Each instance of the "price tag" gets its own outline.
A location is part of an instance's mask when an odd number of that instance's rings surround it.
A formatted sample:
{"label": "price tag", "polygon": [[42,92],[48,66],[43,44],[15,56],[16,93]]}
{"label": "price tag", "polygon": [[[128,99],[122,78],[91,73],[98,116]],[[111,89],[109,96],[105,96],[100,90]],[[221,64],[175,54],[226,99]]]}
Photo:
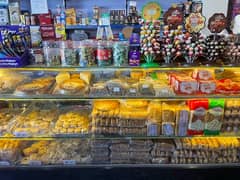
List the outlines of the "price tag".
{"label": "price tag", "polygon": [[10,163],[7,161],[0,161],[0,166],[10,166]]}
{"label": "price tag", "polygon": [[113,90],[113,92],[120,92],[120,88],[118,87],[114,87]]}
{"label": "price tag", "polygon": [[76,165],[76,160],[63,160],[63,164],[66,165]]}
{"label": "price tag", "polygon": [[136,93],[136,89],[130,89],[130,93]]}
{"label": "price tag", "polygon": [[135,0],[134,1],[132,0],[129,2],[129,6],[133,6],[136,7],[136,5],[137,5]]}
{"label": "price tag", "polygon": [[149,85],[147,84],[143,84],[142,88],[145,89],[149,88]]}
{"label": "price tag", "polygon": [[41,166],[42,164],[42,162],[37,160],[30,160],[29,163],[30,166]]}
{"label": "price tag", "polygon": [[14,132],[14,136],[17,137],[29,137],[29,136],[28,132]]}

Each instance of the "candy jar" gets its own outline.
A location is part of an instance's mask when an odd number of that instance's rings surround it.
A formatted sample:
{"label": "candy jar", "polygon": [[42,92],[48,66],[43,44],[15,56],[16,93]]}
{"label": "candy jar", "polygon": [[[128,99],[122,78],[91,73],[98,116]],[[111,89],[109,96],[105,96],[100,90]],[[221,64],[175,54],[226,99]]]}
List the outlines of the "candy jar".
{"label": "candy jar", "polygon": [[118,66],[127,65],[128,63],[128,57],[129,47],[129,43],[125,41],[126,42],[122,42],[123,41],[119,42],[115,42],[113,46],[113,60],[114,66]]}

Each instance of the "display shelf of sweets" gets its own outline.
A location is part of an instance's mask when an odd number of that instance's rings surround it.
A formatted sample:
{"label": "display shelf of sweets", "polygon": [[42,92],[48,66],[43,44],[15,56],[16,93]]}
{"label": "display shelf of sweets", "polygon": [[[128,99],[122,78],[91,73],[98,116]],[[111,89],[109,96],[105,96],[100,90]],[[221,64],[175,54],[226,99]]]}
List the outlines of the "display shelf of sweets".
{"label": "display shelf of sweets", "polygon": [[[1,99],[4,100],[10,99],[14,100],[27,99],[33,99],[35,98],[39,100],[48,99],[84,100],[99,99],[168,99],[172,100],[176,99],[184,99],[219,98],[224,98],[228,99],[233,98],[239,98],[240,88],[239,83],[239,72],[238,68],[222,69],[188,68],[190,69],[178,69],[174,70],[170,69],[114,69],[105,71],[99,69],[92,71],[65,71],[30,71],[14,71],[10,74],[8,69],[9,76],[5,76],[1,78],[3,92],[1,94]],[[9,92],[6,90],[9,86]],[[13,84],[17,81],[20,83]]]}

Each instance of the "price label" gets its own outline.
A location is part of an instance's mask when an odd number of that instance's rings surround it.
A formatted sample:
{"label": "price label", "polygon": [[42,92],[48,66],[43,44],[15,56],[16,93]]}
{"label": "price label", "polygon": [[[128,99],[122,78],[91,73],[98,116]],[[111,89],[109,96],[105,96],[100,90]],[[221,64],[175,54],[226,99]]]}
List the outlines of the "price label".
{"label": "price label", "polygon": [[145,84],[141,87],[144,89],[150,88],[149,87],[149,85],[147,84]]}
{"label": "price label", "polygon": [[14,136],[19,137],[29,137],[29,133],[27,132],[14,132]]}
{"label": "price label", "polygon": [[37,160],[31,160],[30,162],[29,160],[29,165],[32,166],[41,166],[42,164],[42,162]]}
{"label": "price label", "polygon": [[10,166],[10,163],[7,161],[0,161],[0,166]]}
{"label": "price label", "polygon": [[113,92],[120,92],[120,88],[118,87],[114,87],[113,90]]}
{"label": "price label", "polygon": [[130,89],[130,93],[136,93],[136,89]]}
{"label": "price label", "polygon": [[136,1],[130,1],[129,4],[129,6],[134,6],[135,8],[136,4],[137,6]]}
{"label": "price label", "polygon": [[63,160],[63,164],[66,165],[76,165],[76,160]]}

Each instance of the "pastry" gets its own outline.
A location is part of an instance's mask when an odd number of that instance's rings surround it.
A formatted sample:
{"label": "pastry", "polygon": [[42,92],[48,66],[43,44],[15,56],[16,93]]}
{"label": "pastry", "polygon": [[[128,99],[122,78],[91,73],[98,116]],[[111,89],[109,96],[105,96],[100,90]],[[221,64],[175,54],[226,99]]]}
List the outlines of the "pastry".
{"label": "pastry", "polygon": [[43,78],[38,78],[31,81],[33,82],[29,82],[21,85],[16,88],[15,93],[17,95],[27,95],[42,94],[47,93],[47,92],[53,83],[54,82],[54,78],[50,77],[45,77]]}
{"label": "pastry", "polygon": [[86,84],[87,82],[88,86],[91,82],[92,76],[91,72],[80,72],[80,79],[84,80]]}
{"label": "pastry", "polygon": [[82,115],[79,113],[70,111],[70,112],[60,115],[56,123],[54,129],[53,127],[53,132],[56,134],[84,134],[88,133],[89,129],[89,120],[87,116],[86,115]]}
{"label": "pastry", "polygon": [[59,73],[56,77],[56,83],[59,84],[60,84],[66,80],[69,80],[70,78],[70,74],[67,72],[63,72]]}
{"label": "pastry", "polygon": [[53,119],[55,118],[57,111],[53,109],[46,110],[42,109],[43,110],[37,110],[37,109],[30,112],[23,114],[18,115],[15,120],[15,122],[11,127],[11,132],[17,137],[23,137],[40,136],[49,134],[50,132],[51,127]]}

